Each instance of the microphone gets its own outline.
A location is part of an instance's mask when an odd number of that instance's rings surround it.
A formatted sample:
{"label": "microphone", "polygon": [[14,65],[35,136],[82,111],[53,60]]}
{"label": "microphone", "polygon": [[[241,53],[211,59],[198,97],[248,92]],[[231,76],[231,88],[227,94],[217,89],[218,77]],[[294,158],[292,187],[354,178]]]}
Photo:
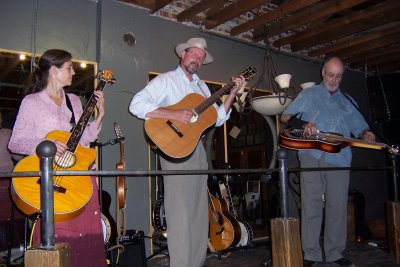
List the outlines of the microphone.
{"label": "microphone", "polygon": [[113,145],[122,141],[125,140],[125,137],[118,137],[120,138],[110,139],[109,139],[108,143],[112,145]]}

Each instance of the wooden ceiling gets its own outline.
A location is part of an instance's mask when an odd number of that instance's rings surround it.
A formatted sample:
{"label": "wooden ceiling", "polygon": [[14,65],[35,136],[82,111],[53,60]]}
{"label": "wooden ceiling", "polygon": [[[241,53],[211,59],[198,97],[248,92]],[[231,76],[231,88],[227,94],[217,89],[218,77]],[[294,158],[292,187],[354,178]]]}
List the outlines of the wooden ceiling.
{"label": "wooden ceiling", "polygon": [[179,22],[198,26],[205,30],[225,32],[224,34],[261,44],[267,40],[274,47],[294,54],[321,60],[327,56],[335,55],[340,57],[347,63],[350,68],[366,71],[371,74],[381,74],[396,73],[400,71],[400,0],[395,0],[116,0],[149,9],[149,14],[161,16],[167,16]]}

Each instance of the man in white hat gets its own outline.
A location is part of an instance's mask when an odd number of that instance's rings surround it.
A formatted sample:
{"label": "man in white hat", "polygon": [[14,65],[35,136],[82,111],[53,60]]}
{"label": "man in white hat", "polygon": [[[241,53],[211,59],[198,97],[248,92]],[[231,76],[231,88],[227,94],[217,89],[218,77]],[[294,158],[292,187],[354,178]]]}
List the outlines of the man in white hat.
{"label": "man in white hat", "polygon": [[[203,265],[206,257],[208,238],[208,210],[207,175],[165,175],[164,180],[164,201],[168,231],[168,247],[171,267],[198,267]],[[189,123],[193,115],[191,110],[187,109],[174,110],[163,108],[177,103],[190,93],[196,93],[208,98],[211,94],[206,84],[200,80],[196,73],[203,64],[211,63],[214,59],[207,50],[206,41],[202,38],[191,38],[187,42],[177,45],[175,50],[180,59],[180,63],[176,69],[159,75],[147,84],[148,85],[134,96],[129,107],[130,112],[141,119],[156,118],[165,118],[185,123]],[[201,140],[192,154],[182,160],[172,159],[162,155],[160,162],[163,170],[191,170],[208,169],[207,156]],[[236,77],[231,80],[236,84],[226,98],[225,102],[220,106],[215,105],[218,116],[216,126],[222,125],[229,117],[233,101],[237,92],[242,86],[244,82],[244,77]]]}

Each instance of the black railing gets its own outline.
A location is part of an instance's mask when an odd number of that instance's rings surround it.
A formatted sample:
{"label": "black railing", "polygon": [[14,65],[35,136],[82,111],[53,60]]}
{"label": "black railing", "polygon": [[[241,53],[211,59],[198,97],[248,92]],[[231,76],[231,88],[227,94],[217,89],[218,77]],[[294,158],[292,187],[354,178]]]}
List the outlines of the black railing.
{"label": "black railing", "polygon": [[[44,141],[38,145],[36,152],[40,159],[40,165],[41,171],[27,172],[14,172],[0,173],[0,178],[34,177],[41,176],[41,187],[46,190],[41,190],[42,216],[42,245],[43,249],[53,249],[55,245],[54,232],[54,201],[52,181],[54,176],[97,176],[108,177],[125,176],[129,178],[147,176],[170,175],[210,174],[246,174],[255,173],[266,174],[279,173],[281,193],[281,199],[280,203],[282,216],[285,219],[288,215],[288,172],[317,171],[342,170],[360,171],[371,170],[390,170],[393,176],[394,185],[397,185],[397,169],[395,160],[392,161],[393,166],[385,167],[352,167],[308,168],[286,168],[287,152],[281,148],[277,152],[277,156],[279,164],[279,168],[273,169],[236,169],[192,170],[160,170],[154,171],[148,170],[130,171],[126,170],[122,171],[53,171],[53,161],[56,151],[55,145],[50,141]],[[397,191],[397,187],[394,191],[394,200],[398,201]]]}

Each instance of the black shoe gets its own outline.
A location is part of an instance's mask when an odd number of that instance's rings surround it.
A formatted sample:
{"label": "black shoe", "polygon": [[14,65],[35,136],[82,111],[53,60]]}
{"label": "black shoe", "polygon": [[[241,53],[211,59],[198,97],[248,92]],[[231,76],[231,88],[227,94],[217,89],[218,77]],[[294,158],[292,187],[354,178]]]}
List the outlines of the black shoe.
{"label": "black shoe", "polygon": [[316,262],[317,261],[313,261],[304,259],[303,262],[303,267],[309,267],[313,266]]}
{"label": "black shoe", "polygon": [[340,258],[342,259],[339,259],[333,262],[341,266],[348,267],[355,267],[355,265],[349,260],[345,258]]}

